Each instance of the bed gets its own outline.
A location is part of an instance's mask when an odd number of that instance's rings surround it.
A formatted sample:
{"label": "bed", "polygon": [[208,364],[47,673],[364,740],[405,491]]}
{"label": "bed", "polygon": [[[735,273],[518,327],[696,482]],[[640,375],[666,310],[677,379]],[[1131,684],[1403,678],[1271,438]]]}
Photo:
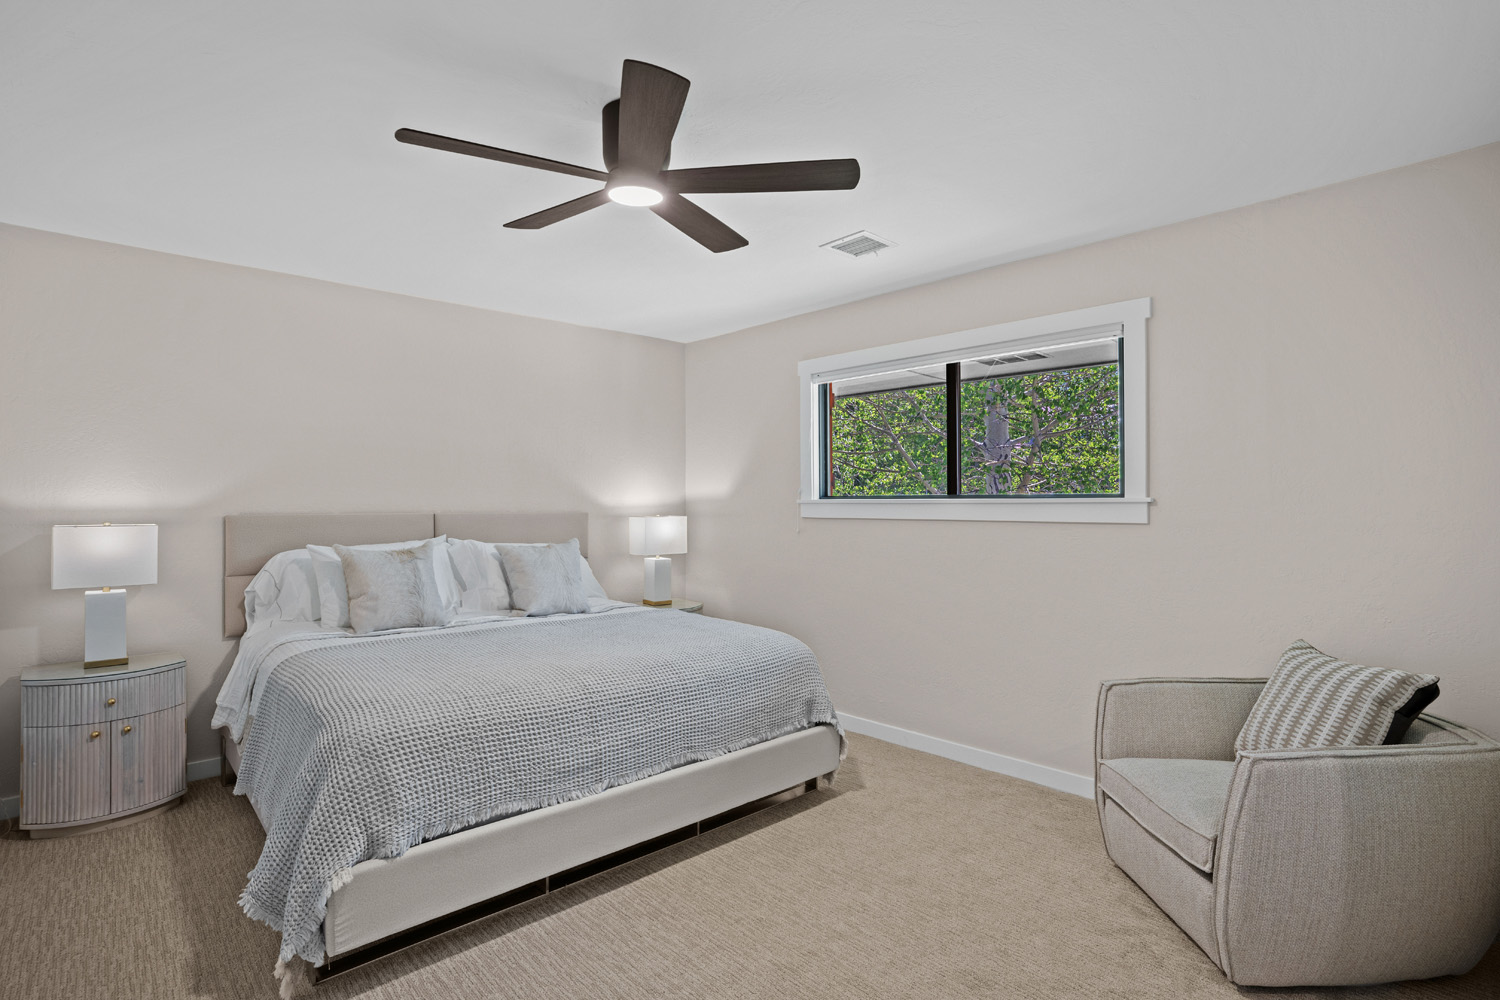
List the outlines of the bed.
{"label": "bed", "polygon": [[[288,935],[263,903],[288,887],[258,888],[256,876],[280,844],[323,837],[303,832],[385,822],[385,814],[350,788],[348,776],[374,757],[371,799],[382,783],[403,787],[389,772],[404,765],[430,772],[453,747],[477,758],[546,756],[559,734],[586,733],[538,765],[559,788],[534,798],[518,765],[487,771],[477,765],[452,780],[483,807],[465,812],[455,797],[433,798],[403,812],[416,823],[389,837],[383,829],[364,835],[370,844],[328,870],[325,903],[312,899],[321,921],[315,943],[296,949],[325,978],[702,831],[757,805],[809,790],[839,766],[843,737],[813,662],[810,676],[795,640],[770,630],[608,602],[591,614],[476,622],[363,637],[310,633],[306,625],[258,626],[244,642],[241,658],[254,659],[257,709],[223,732],[223,760],[268,832],[267,846],[241,905]],[[227,639],[245,635],[244,589],[273,555],[308,544],[366,544],[442,536],[516,542],[554,542],[576,537],[585,556],[589,522],[585,514],[428,513],[359,514],[228,515],[225,519],[224,631]],[[445,720],[447,739],[432,725],[429,707],[405,711],[384,689],[402,683],[438,698],[450,681],[464,691],[463,711]],[[514,734],[508,750],[467,749],[492,744],[462,729],[507,713],[531,720],[558,701],[553,728]],[[704,704],[674,710],[684,732],[650,732],[648,699],[686,692],[702,678]],[[322,781],[301,765],[331,754],[353,763],[310,793],[283,791]],[[602,689],[600,677],[619,678],[629,694],[600,694],[582,711],[560,704],[578,691]],[[615,743],[629,743],[649,763],[613,772],[597,761],[629,758]],[[742,672],[747,692],[736,705],[722,700]],[[411,763],[381,757],[386,743],[407,748]],[[366,676],[379,695],[344,693]],[[296,873],[311,867],[305,856],[283,862]],[[653,664],[635,675],[640,656]],[[762,672],[775,684],[756,686]],[[311,805],[288,806],[299,795]]]}

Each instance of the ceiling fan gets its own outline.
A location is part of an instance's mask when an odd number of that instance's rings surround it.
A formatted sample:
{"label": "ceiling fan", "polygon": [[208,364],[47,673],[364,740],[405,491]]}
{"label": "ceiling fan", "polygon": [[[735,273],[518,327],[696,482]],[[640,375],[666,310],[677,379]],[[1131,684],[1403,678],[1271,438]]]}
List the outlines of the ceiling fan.
{"label": "ceiling fan", "polygon": [[507,228],[539,229],[613,201],[627,205],[646,207],[687,235],[715,253],[741,248],[749,241],[683,195],[701,193],[767,192],[853,189],[861,173],[856,159],[811,160],[668,170],[671,146],[689,87],[689,80],[660,67],[635,60],[624,60],[620,97],[603,107],[603,171],[411,129],[398,129],[394,137],[401,142],[603,181],[603,189],[504,224]]}

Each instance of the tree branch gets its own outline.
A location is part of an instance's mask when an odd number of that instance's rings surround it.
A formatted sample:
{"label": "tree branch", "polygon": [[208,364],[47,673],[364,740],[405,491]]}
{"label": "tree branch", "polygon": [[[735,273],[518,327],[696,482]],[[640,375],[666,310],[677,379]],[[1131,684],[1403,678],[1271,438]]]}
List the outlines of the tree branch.
{"label": "tree branch", "polygon": [[930,494],[936,494],[940,491],[935,489],[906,449],[900,438],[891,427],[884,414],[880,414],[879,427],[889,438],[897,451],[913,473],[920,479],[924,486]]}

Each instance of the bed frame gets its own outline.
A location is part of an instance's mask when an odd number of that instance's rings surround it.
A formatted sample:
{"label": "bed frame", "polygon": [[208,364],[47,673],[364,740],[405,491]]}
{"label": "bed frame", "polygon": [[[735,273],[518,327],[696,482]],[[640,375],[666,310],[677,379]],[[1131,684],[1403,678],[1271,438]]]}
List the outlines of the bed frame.
{"label": "bed frame", "polygon": [[[831,774],[839,764],[838,734],[829,726],[818,726],[575,800],[477,826],[416,846],[399,858],[366,860],[352,868],[349,881],[330,895],[324,925],[326,958],[314,977],[324,979],[691,837],[755,809],[816,788],[817,776]],[[587,554],[588,516],[574,513],[521,514],[487,513],[246,514],[225,516],[224,635],[232,639],[244,633],[243,590],[267,560],[278,552],[308,544],[364,544],[439,536],[523,542],[564,541],[575,536]],[[239,767],[240,748],[222,732],[225,779]]]}

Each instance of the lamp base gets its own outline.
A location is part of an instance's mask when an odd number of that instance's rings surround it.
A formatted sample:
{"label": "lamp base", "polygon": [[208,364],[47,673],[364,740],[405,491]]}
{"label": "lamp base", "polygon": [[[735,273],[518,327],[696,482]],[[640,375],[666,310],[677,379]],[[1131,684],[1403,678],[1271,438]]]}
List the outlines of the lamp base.
{"label": "lamp base", "polygon": [[122,588],[85,591],[85,639],[84,668],[120,665],[128,663],[126,644],[126,590]]}
{"label": "lamp base", "polygon": [[671,559],[667,557],[658,556],[644,558],[645,569],[643,603],[652,606],[663,606],[671,604]]}

